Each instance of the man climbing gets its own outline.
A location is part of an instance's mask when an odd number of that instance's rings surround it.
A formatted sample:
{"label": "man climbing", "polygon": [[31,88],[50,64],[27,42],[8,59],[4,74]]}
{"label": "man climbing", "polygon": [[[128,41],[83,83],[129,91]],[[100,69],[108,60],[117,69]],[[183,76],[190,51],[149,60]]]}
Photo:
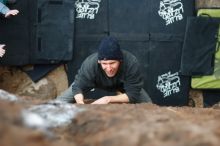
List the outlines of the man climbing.
{"label": "man climbing", "polygon": [[79,104],[84,104],[84,94],[89,91],[93,89],[97,88],[117,93],[121,93],[113,96],[104,96],[94,101],[92,104],[97,104],[120,103],[134,103],[151,102],[151,99],[143,88],[143,81],[140,70],[139,64],[135,56],[125,50],[121,50],[117,40],[112,37],[105,37],[101,42],[98,49],[98,52],[91,55],[86,58],[81,67],[78,71],[78,73],[75,77],[75,79],[71,86],[61,95],[56,99],[70,102],[74,101]]}

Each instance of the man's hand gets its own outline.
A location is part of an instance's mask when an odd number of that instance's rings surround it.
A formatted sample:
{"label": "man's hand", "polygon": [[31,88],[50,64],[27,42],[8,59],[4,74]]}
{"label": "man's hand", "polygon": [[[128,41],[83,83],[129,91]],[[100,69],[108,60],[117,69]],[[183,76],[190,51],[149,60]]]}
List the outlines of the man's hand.
{"label": "man's hand", "polygon": [[83,98],[84,100],[84,98],[82,94],[76,94],[74,97],[76,101],[77,104],[84,104]]}
{"label": "man's hand", "polygon": [[109,104],[111,100],[111,96],[105,96],[91,103],[92,104]]}
{"label": "man's hand", "polygon": [[6,18],[10,17],[12,14],[14,16],[18,14],[19,12],[19,11],[15,9],[16,10],[9,10],[5,15]]}
{"label": "man's hand", "polygon": [[129,103],[129,99],[127,95],[125,93],[121,93],[121,94],[114,96],[105,96],[97,100],[90,104],[102,104],[117,103]]}

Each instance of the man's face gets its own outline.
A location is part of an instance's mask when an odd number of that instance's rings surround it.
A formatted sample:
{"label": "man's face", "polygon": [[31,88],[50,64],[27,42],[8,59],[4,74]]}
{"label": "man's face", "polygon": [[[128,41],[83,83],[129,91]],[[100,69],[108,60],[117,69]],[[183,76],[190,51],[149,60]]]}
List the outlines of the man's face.
{"label": "man's face", "polygon": [[98,62],[101,66],[102,68],[105,72],[108,77],[114,77],[116,74],[119,68],[120,62],[117,60],[99,60]]}

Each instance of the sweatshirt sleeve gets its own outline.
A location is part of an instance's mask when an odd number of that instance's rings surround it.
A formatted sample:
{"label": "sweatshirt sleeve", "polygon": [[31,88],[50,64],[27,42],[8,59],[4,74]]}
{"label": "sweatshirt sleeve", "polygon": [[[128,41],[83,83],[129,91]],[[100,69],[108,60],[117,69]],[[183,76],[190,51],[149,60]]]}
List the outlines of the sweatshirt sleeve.
{"label": "sweatshirt sleeve", "polygon": [[86,91],[88,91],[95,87],[95,72],[96,64],[97,62],[93,56],[89,56],[82,64],[81,67],[78,71],[77,75],[75,77],[74,83],[72,87],[72,91],[74,96],[77,94],[82,93]]}
{"label": "sweatshirt sleeve", "polygon": [[5,15],[6,13],[10,11],[10,9],[2,3],[0,1],[0,12]]}
{"label": "sweatshirt sleeve", "polygon": [[140,67],[138,62],[137,59],[133,59],[132,58],[131,63],[128,67],[126,71],[126,73],[124,85],[125,92],[127,95],[129,99],[130,103],[138,103],[142,101],[139,99],[140,95],[140,92],[143,87],[143,79],[140,71]]}

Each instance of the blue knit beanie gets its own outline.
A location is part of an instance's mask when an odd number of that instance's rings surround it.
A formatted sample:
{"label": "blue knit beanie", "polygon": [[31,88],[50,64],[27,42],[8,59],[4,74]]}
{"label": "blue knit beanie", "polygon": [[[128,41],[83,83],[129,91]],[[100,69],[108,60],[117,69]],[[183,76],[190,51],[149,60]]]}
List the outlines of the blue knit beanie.
{"label": "blue knit beanie", "polygon": [[115,39],[117,38],[111,37],[105,37],[101,42],[98,49],[98,60],[123,60],[123,56],[121,51],[120,49],[120,45],[119,45],[117,40]]}

